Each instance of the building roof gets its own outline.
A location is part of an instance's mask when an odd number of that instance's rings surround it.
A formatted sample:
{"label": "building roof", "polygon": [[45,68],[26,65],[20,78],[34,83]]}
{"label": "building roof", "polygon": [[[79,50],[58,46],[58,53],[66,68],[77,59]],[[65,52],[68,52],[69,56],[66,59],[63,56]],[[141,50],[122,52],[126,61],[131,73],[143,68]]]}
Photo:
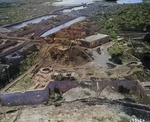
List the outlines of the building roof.
{"label": "building roof", "polygon": [[90,42],[101,39],[109,36],[104,34],[99,34],[98,32],[98,34],[86,37],[85,39],[80,39],[83,41]]}

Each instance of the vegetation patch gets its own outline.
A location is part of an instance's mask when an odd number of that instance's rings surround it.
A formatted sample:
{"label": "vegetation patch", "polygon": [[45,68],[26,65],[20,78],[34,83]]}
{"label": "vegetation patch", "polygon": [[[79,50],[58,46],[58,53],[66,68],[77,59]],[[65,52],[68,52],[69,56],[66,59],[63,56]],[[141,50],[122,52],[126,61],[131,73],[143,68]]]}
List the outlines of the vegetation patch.
{"label": "vegetation patch", "polygon": [[51,94],[47,103],[45,104],[47,105],[51,105],[55,104],[56,105],[58,103],[60,103],[58,102],[62,100],[62,98],[61,94],[55,92],[51,92]]}
{"label": "vegetation patch", "polygon": [[28,90],[31,86],[32,84],[31,79],[33,75],[33,73],[29,73],[31,74],[28,74],[18,82],[13,86],[8,89],[7,92],[11,92],[22,91]]}
{"label": "vegetation patch", "polygon": [[[54,9],[58,9],[60,7],[52,6],[51,4],[57,0],[50,0],[52,1],[46,0],[22,0],[18,1],[18,0],[17,1],[11,0],[11,1],[9,0],[9,2],[4,2],[0,4],[0,26],[8,24],[10,24],[21,21],[35,17],[43,15],[48,14],[54,10]],[[45,2],[50,2],[50,5],[48,5],[42,3],[47,3]]]}
{"label": "vegetation patch", "polygon": [[111,15],[107,13],[102,15],[98,17],[96,17],[97,20],[95,21],[97,25],[98,24],[102,24],[105,26],[98,32],[110,35],[111,39],[117,38],[117,34],[120,30],[124,30],[145,31],[150,31],[150,3],[143,3],[139,4],[129,5],[126,9],[122,9],[120,8],[116,14],[112,15]]}
{"label": "vegetation patch", "polygon": [[114,45],[108,49],[108,51],[111,56],[110,62],[111,61],[117,64],[122,64],[122,57],[124,57],[125,53],[125,49],[127,48],[126,44],[125,46],[123,41],[120,42],[116,41]]}
{"label": "vegetation patch", "polygon": [[111,56],[114,55],[118,56],[123,54],[124,50],[124,46],[120,45],[118,44],[120,43],[115,43],[113,46],[108,49],[108,51]]}
{"label": "vegetation patch", "polygon": [[150,74],[149,70],[142,66],[138,66],[136,67],[132,67],[132,69],[128,72],[129,76],[126,76],[125,79],[128,80],[138,80],[142,82],[147,81],[149,81],[150,79]]}
{"label": "vegetation patch", "polygon": [[20,74],[24,73],[26,71],[32,66],[35,64],[35,59],[37,55],[37,52],[33,52],[33,53],[27,56],[27,58],[22,61],[19,66],[20,70]]}

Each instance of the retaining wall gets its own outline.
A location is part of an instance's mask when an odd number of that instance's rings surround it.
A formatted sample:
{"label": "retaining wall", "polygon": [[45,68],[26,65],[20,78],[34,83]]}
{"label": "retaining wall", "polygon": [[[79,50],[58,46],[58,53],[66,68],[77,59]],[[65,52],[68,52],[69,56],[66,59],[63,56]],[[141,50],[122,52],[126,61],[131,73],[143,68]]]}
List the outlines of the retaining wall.
{"label": "retaining wall", "polygon": [[[130,94],[136,94],[139,98],[143,104],[150,104],[150,90],[146,90],[139,81],[84,81],[86,82],[81,82],[80,85],[82,88],[88,88],[95,91],[103,90],[106,86],[110,86],[115,90],[118,92],[123,92],[121,93],[128,92],[130,93],[128,94],[132,93]],[[120,91],[121,90],[123,91]]]}
{"label": "retaining wall", "polygon": [[4,106],[11,106],[24,105],[28,105],[41,104],[48,101],[50,93],[51,92],[53,91],[61,93],[65,92],[69,90],[78,86],[82,87],[83,88],[88,88],[95,91],[103,90],[106,86],[111,86],[114,90],[119,91],[119,90],[122,85],[122,88],[129,90],[128,92],[132,94],[137,94],[141,100],[143,104],[150,104],[150,93],[149,95],[150,90],[145,90],[141,83],[137,81],[84,81],[79,84],[78,81],[50,81],[45,88],[38,90],[29,91],[12,93],[8,93],[0,94],[1,104]]}
{"label": "retaining wall", "polygon": [[6,93],[0,94],[0,97],[2,106],[11,106],[26,105],[30,105],[41,104],[48,101],[50,94],[51,91],[57,91],[61,93],[65,92],[72,88],[74,88],[78,86],[78,82],[76,81],[51,81],[53,82],[49,82],[45,88],[38,90],[37,88],[37,90],[21,92],[10,93]]}
{"label": "retaining wall", "polygon": [[143,87],[145,86],[142,86],[140,82],[137,81],[137,88],[136,93],[139,97],[141,100],[143,104],[150,104],[150,90],[147,90]]}
{"label": "retaining wall", "polygon": [[48,86],[43,90],[27,91],[23,92],[9,93],[7,93],[1,94],[1,102],[2,106],[10,106],[25,105],[30,105],[41,104],[47,101],[48,101],[50,93],[49,92],[49,88]]}
{"label": "retaining wall", "polygon": [[136,92],[137,88],[136,84],[137,86],[137,81],[84,81],[86,82],[82,82],[81,81],[80,86],[84,88],[88,88],[95,91],[103,90],[106,86],[111,86],[112,87],[117,91],[119,91],[119,87],[122,86],[127,89],[132,90],[134,92]]}
{"label": "retaining wall", "polygon": [[56,92],[63,93],[69,90],[78,86],[79,85],[78,81],[53,81],[55,82],[50,82],[49,85],[50,91],[55,91]]}

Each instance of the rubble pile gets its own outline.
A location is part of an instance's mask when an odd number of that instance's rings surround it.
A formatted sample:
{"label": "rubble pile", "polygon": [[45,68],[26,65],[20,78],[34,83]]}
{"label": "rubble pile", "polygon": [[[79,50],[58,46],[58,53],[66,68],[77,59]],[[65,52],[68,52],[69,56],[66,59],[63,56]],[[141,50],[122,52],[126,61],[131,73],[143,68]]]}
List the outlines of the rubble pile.
{"label": "rubble pile", "polygon": [[88,57],[83,53],[81,49],[78,48],[80,47],[68,47],[57,44],[53,44],[51,45],[50,45],[46,53],[46,55],[53,59],[54,60],[62,64],[67,65],[71,65],[73,66],[85,63],[86,62]]}
{"label": "rubble pile", "polygon": [[49,44],[47,48],[45,50],[45,56],[48,57],[49,57],[58,62],[62,64],[69,65],[73,66],[82,64],[88,61],[88,58],[79,46],[80,44],[81,43],[77,40],[80,38],[82,38],[87,35],[87,27],[90,27],[89,23],[85,22],[78,22],[80,23],[76,23],[66,28],[64,28],[57,32],[53,34],[51,34],[46,37],[45,38],[45,42]]}
{"label": "rubble pile", "polygon": [[86,36],[88,33],[88,29],[91,25],[89,23],[85,22],[80,22],[76,23],[68,27],[64,28],[57,32],[53,34],[51,34],[46,37],[45,36],[45,41],[50,44],[52,43],[56,43],[61,44],[65,46],[66,46],[70,45],[78,39],[83,37],[87,37]]}

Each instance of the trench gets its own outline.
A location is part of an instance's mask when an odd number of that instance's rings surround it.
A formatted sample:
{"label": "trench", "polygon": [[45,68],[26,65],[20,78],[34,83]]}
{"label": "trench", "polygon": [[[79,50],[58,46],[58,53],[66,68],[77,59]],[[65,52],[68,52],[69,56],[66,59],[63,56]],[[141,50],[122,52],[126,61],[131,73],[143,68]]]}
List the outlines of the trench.
{"label": "trench", "polygon": [[80,17],[79,17],[68,22],[58,26],[54,28],[49,30],[41,35],[40,37],[44,37],[48,35],[56,32],[63,28],[64,28],[71,25],[84,19],[86,18],[82,16]]}
{"label": "trench", "polygon": [[14,29],[18,29],[26,26],[27,24],[32,23],[38,23],[43,20],[50,19],[48,18],[56,17],[56,15],[46,15],[42,16],[35,18],[23,21],[24,22],[20,22],[10,25],[6,26],[8,25],[4,26],[2,26],[7,28],[9,29],[11,28]]}

